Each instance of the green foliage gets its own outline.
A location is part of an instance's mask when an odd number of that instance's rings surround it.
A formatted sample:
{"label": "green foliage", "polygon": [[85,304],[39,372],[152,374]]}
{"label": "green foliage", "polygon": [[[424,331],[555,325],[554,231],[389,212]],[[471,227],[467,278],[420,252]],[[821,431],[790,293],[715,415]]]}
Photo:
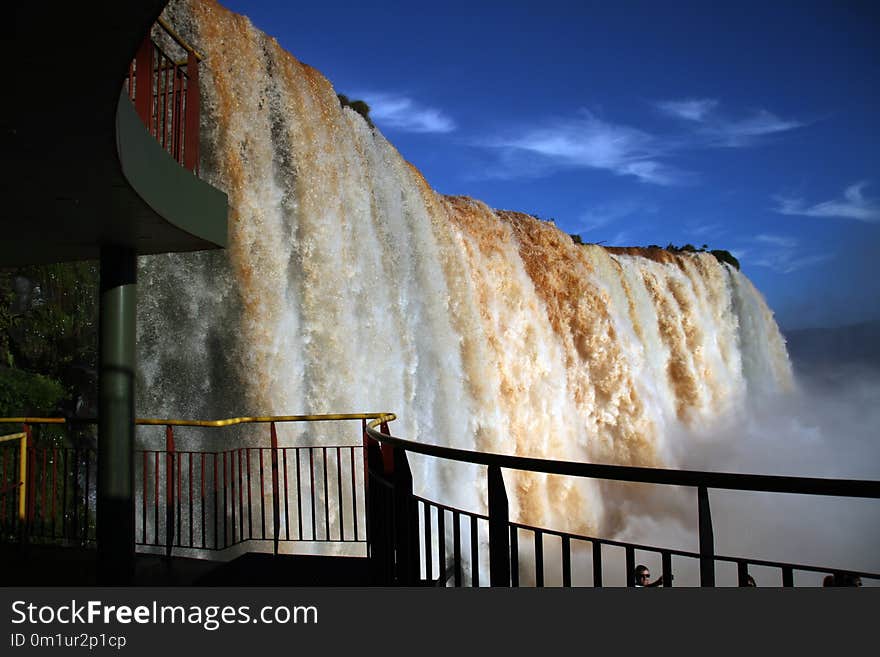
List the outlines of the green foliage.
{"label": "green foliage", "polygon": [[601,245],[605,243],[605,240],[592,242],[590,241],[584,241],[579,234],[569,234],[575,244],[580,245]]}
{"label": "green foliage", "polygon": [[362,100],[352,100],[343,94],[337,94],[341,107],[349,107],[363,117],[364,119],[371,129],[375,127],[369,116],[370,108],[366,102]]}
{"label": "green foliage", "polygon": [[41,375],[10,368],[0,368],[0,417],[25,416],[43,416],[53,413],[57,405],[66,395],[66,391],[63,385],[58,381]]}
{"label": "green foliage", "polygon": [[30,413],[51,413],[57,403],[67,398],[67,406],[73,407],[73,397],[94,397],[94,382],[87,373],[95,371],[97,356],[97,319],[98,266],[93,261],[13,268],[0,270],[0,397],[4,410],[0,415]]}
{"label": "green foliage", "polygon": [[721,262],[725,262],[733,266],[738,270],[740,269],[740,264],[737,258],[734,257],[729,251],[725,250],[711,250],[710,252],[715,258]]}
{"label": "green foliage", "polygon": [[[740,269],[740,263],[728,250],[709,250],[708,245],[704,244],[699,249],[690,243],[683,246],[678,246],[670,243],[664,248],[671,252],[677,253],[686,252],[690,253],[707,252],[711,253],[719,262],[727,263],[733,266],[738,270]],[[657,248],[655,244],[650,246]]]}
{"label": "green foliage", "polygon": [[[545,217],[536,213],[526,213],[530,216],[538,220],[546,223],[550,223],[557,226],[557,222],[556,218],[551,216],[549,217]],[[571,234],[572,238],[575,238],[574,234]]]}

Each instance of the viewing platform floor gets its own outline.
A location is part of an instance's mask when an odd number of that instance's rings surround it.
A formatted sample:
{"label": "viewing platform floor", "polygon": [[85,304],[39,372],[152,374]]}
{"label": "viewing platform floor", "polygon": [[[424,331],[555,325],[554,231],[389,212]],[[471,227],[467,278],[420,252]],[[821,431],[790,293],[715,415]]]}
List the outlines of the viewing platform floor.
{"label": "viewing platform floor", "polygon": [[[299,555],[276,555],[251,552],[226,562],[148,554],[137,554],[134,586],[337,586],[346,587],[367,586],[369,582],[368,559],[361,557]],[[20,546],[14,545],[0,545],[0,586],[96,586],[96,551],[91,549],[37,545]]]}

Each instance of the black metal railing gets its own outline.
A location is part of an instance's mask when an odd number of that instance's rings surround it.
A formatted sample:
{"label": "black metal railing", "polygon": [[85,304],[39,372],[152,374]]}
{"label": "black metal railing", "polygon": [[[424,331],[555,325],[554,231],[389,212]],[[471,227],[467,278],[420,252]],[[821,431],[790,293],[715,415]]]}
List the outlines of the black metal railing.
{"label": "black metal railing", "polygon": [[[390,436],[388,424],[393,414],[335,416],[291,416],[280,418],[236,418],[218,421],[138,420],[140,425],[165,425],[164,449],[138,450],[135,462],[136,543],[143,549],[160,549],[170,556],[179,548],[213,553],[248,543],[248,549],[279,550],[279,543],[366,543],[373,584],[459,586],[584,585],[587,572],[593,586],[604,586],[620,565],[605,554],[609,549],[623,554],[623,579],[628,585],[637,559],[659,565],[663,586],[673,585],[673,567],[683,558],[699,564],[701,585],[714,586],[716,565],[735,567],[738,584],[747,586],[753,568],[776,569],[782,586],[794,586],[796,572],[825,574],[840,580],[859,577],[880,582],[880,574],[841,568],[715,554],[709,490],[718,489],[877,499],[880,495],[880,482],[684,471],[552,461],[474,452],[412,442]],[[582,535],[513,522],[510,517],[502,469],[696,488],[699,551],[695,552]],[[64,419],[38,420],[25,418],[24,433],[8,436],[0,444],[0,539],[91,546],[95,542],[97,461],[95,450],[86,446],[64,448],[32,434],[32,424],[66,424]],[[487,513],[476,513],[414,495],[407,451],[487,467]],[[183,426],[214,428],[245,423],[269,424],[269,446],[252,446],[214,451],[177,450],[174,429]],[[359,440],[347,445],[279,445],[275,423],[326,420],[360,420]],[[271,548],[254,544],[259,541],[272,542]]]}
{"label": "black metal railing", "polygon": [[[408,585],[466,585],[519,586],[525,574],[537,586],[544,586],[548,561],[558,564],[558,579],[563,586],[573,585],[572,554],[585,554],[592,571],[592,586],[603,586],[606,570],[603,547],[624,550],[624,581],[631,587],[637,552],[659,557],[664,587],[674,583],[673,558],[698,561],[701,586],[715,586],[716,563],[735,565],[738,585],[749,586],[752,567],[777,569],[781,586],[794,586],[794,572],[822,573],[841,581],[849,577],[880,581],[879,573],[716,554],[708,490],[714,489],[880,499],[880,481],[848,480],[688,471],[554,461],[469,451],[407,441],[390,435],[387,423],[380,418],[368,425],[369,552],[373,583]],[[502,469],[626,482],[696,488],[699,552],[694,552],[579,535],[517,523],[510,520]],[[407,452],[487,467],[487,515],[455,508],[413,495]],[[558,553],[546,554],[546,538],[558,539]],[[470,576],[462,567],[466,560]],[[481,572],[490,575],[486,583]],[[530,544],[524,549],[523,538]]]}

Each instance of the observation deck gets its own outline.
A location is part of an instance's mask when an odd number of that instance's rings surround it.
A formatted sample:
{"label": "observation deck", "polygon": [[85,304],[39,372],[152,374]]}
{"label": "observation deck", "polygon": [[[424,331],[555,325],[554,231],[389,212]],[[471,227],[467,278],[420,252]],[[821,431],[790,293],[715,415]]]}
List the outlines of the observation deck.
{"label": "observation deck", "polygon": [[[634,586],[631,576],[638,561],[656,569],[662,586],[750,585],[756,578],[762,586],[817,586],[827,577],[838,585],[858,581],[880,585],[880,574],[831,565],[775,561],[748,554],[722,555],[716,552],[709,491],[729,490],[873,500],[880,498],[880,482],[687,471],[555,461],[475,452],[409,441],[390,435],[391,413],[232,418],[223,420],[140,419],[136,422],[149,434],[135,458],[135,539],[139,558],[135,582],[151,584],[365,586]],[[55,418],[0,418],[0,424],[21,423],[23,430],[0,441],[0,536],[43,564],[35,568],[24,561],[8,572],[22,584],[35,575],[62,581],[72,574],[56,554],[64,546],[82,574],[71,583],[92,583],[100,517],[96,507],[97,455],[94,449],[70,447],[70,433],[86,429],[96,421]],[[667,546],[641,544],[523,524],[511,519],[503,472],[516,470],[565,477],[624,482],[661,489],[672,486],[692,490],[699,551],[689,551]],[[475,464],[486,474],[485,510],[456,508],[444,499],[450,491],[433,491],[430,498],[414,495],[408,455],[415,453],[431,460]],[[181,436],[189,443],[212,445],[206,449],[178,449]],[[248,431],[229,436],[233,427]],[[323,432],[321,441],[306,438]]]}
{"label": "observation deck", "polygon": [[101,583],[129,583],[134,571],[132,500],[132,467],[134,436],[134,390],[138,255],[223,248],[227,237],[227,195],[198,178],[200,120],[197,53],[157,20],[168,0],[120,2],[102,0],[88,5],[66,2],[15,3],[3,43],[3,58],[13,72],[0,111],[2,146],[4,211],[0,215],[0,266],[28,265],[100,258],[100,276],[98,441],[101,463],[97,473],[97,505],[104,520],[98,542]]}
{"label": "observation deck", "polygon": [[[99,258],[102,245],[127,248],[139,255],[220,248],[226,245],[226,195],[193,175],[198,161],[198,128],[199,120],[197,67],[191,62],[156,57],[150,50],[152,28],[167,0],[142,2],[97,2],[86,11],[78,2],[18,3],[13,9],[13,40],[4,40],[4,60],[11,63],[13,77],[1,108],[4,211],[0,215],[0,265],[36,264]],[[128,84],[134,72],[140,71],[140,91]],[[185,152],[185,167],[170,155]],[[164,141],[156,138],[157,129],[168,128]],[[193,52],[185,59],[198,61]]]}

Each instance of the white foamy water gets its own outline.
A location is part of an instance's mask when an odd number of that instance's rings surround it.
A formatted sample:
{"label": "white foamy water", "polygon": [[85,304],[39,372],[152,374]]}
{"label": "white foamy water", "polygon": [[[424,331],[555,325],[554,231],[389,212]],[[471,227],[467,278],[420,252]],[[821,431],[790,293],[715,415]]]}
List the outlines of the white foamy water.
{"label": "white foamy water", "polygon": [[[477,200],[439,196],[387,140],[350,109],[342,108],[331,85],[319,72],[295,59],[248,21],[212,3],[175,2],[168,13],[177,28],[203,53],[203,177],[229,194],[229,248],[223,253],[150,257],[141,259],[140,357],[139,415],[203,417],[340,412],[391,411],[399,415],[392,432],[408,439],[487,451],[557,459],[652,466],[677,465],[682,449],[675,436],[712,427],[715,421],[743,409],[750,396],[791,390],[792,374],[782,338],[765,301],[744,275],[706,253],[674,255],[658,249],[610,249],[576,244],[553,225],[526,215],[492,210]],[[624,526],[623,510],[653,508],[645,489],[507,472],[513,514],[522,522],[589,534],[612,535]],[[416,488],[448,504],[484,511],[485,474],[414,458]],[[319,430],[309,429],[310,440],[337,440]],[[283,428],[282,441],[298,438],[300,429]]]}

